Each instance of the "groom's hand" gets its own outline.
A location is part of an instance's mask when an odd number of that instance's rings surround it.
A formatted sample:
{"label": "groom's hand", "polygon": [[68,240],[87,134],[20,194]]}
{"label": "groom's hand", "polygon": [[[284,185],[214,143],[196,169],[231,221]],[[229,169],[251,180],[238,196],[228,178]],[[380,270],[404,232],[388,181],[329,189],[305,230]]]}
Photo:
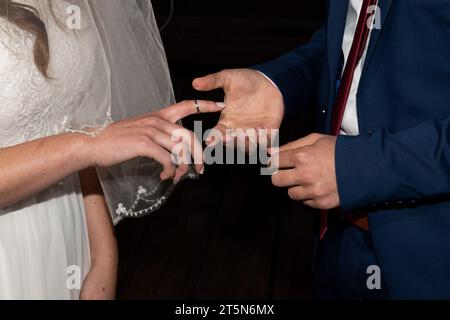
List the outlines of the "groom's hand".
{"label": "groom's hand", "polygon": [[248,69],[236,69],[232,70],[227,70],[201,78],[193,80],[193,86],[196,90],[203,91],[208,91],[221,88],[225,91],[225,108],[222,112],[220,120],[216,127],[226,138],[226,129],[279,129],[284,116],[284,107],[283,98],[280,91],[267,79],[257,71]]}
{"label": "groom's hand", "polygon": [[301,201],[308,206],[319,209],[333,209],[339,206],[340,202],[337,185],[335,167],[335,151],[337,137],[317,134],[313,134],[306,137],[290,143],[277,150],[270,150],[274,160],[277,152],[279,157],[279,172],[273,175],[272,180],[273,184],[278,187],[289,187],[288,193],[291,199]]}

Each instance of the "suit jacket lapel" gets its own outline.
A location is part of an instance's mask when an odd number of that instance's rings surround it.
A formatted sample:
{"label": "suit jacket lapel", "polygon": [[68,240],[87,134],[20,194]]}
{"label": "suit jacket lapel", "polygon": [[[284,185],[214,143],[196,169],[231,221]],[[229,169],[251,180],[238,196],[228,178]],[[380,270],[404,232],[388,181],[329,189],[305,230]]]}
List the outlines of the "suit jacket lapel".
{"label": "suit jacket lapel", "polygon": [[379,0],[379,11],[381,14],[381,28],[379,29],[373,29],[371,33],[369,45],[367,53],[363,70],[363,77],[365,74],[365,72],[372,58],[373,54],[378,42],[381,32],[383,32],[383,27],[385,23],[392,5],[392,0]]}

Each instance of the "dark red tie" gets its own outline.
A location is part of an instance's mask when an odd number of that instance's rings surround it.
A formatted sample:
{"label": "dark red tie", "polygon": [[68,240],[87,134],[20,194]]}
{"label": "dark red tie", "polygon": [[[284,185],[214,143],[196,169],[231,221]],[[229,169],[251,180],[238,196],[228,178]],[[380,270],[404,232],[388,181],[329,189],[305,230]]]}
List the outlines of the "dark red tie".
{"label": "dark red tie", "polygon": [[[370,31],[370,29],[367,24],[369,14],[373,14],[372,12],[368,13],[369,7],[377,4],[378,0],[363,0],[360,16],[359,17],[355,34],[351,49],[346,63],[333,111],[331,134],[337,137],[340,133],[342,122],[352,84],[355,70],[364,53],[367,41]],[[320,238],[323,239],[328,227],[328,211],[322,211],[320,215]]]}

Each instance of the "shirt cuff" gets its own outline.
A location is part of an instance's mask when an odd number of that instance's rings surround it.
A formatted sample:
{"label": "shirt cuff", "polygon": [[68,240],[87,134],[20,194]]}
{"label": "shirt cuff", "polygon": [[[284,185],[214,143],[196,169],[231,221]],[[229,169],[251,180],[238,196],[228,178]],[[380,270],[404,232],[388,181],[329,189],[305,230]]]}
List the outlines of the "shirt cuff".
{"label": "shirt cuff", "polygon": [[262,75],[275,87],[279,90],[280,90],[279,88],[272,79],[267,76],[267,75],[260,71],[256,70],[256,71]]}

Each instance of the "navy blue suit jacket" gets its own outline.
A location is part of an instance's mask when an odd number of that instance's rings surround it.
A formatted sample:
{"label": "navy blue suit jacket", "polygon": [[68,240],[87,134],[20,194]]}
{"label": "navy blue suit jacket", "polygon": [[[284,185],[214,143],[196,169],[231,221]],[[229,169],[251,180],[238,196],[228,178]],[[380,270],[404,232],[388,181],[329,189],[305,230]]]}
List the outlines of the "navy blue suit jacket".
{"label": "navy blue suit jacket", "polygon": [[[360,135],[356,137],[338,137],[336,151],[336,165],[338,188],[343,212],[368,212],[377,257],[391,298],[450,298],[450,0],[380,0],[382,28],[373,30],[357,96],[357,104]],[[312,107],[317,110],[317,132],[327,133],[330,129],[333,104],[336,96],[336,79],[340,69],[341,49],[349,0],[327,0],[327,21],[308,43],[274,61],[257,67],[277,84],[284,96],[287,115]]]}

